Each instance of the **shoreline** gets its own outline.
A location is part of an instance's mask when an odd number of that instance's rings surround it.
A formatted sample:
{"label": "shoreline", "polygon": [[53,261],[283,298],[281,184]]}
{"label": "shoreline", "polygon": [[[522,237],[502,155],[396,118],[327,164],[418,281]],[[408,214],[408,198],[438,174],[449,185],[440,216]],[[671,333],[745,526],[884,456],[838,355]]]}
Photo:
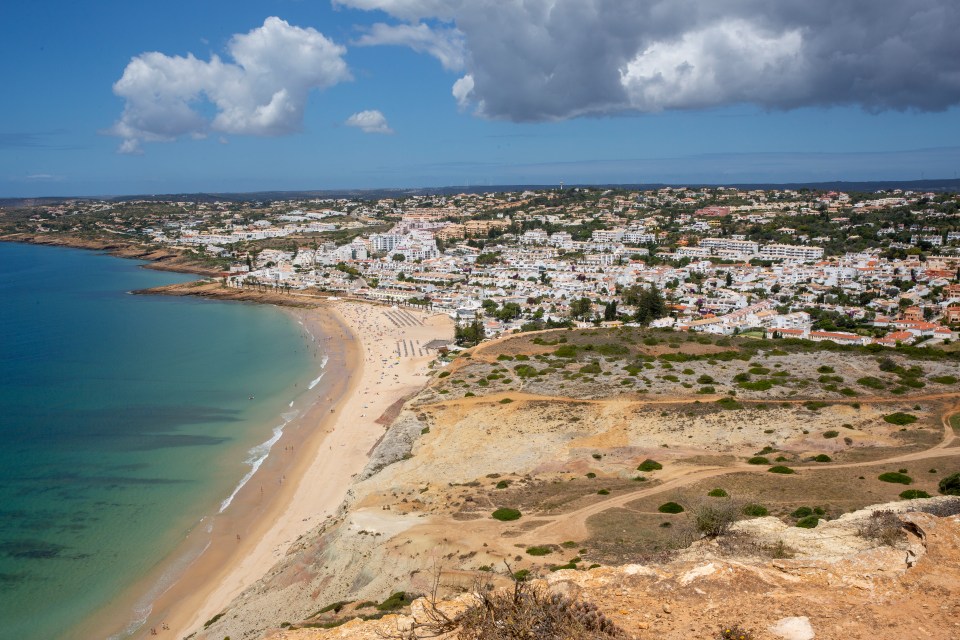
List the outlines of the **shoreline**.
{"label": "shoreline", "polygon": [[148,263],[141,266],[148,269],[192,274],[206,277],[219,276],[221,271],[196,264],[184,258],[181,252],[162,247],[154,247],[130,240],[119,238],[113,241],[105,239],[87,239],[66,235],[27,233],[23,232],[0,236],[0,242],[19,243],[43,246],[61,247],[103,252],[114,257],[142,260]]}
{"label": "shoreline", "polygon": [[[414,338],[420,346],[434,338],[452,338],[452,323],[443,315],[416,313],[419,323],[414,326],[391,326],[389,306],[341,300],[307,309],[284,309],[295,316],[324,348],[329,359],[323,377],[313,390],[303,413],[289,424],[255,476],[237,493],[227,510],[197,523],[174,552],[116,603],[101,611],[87,632],[102,638],[121,631],[116,615],[125,615],[123,627],[128,627],[135,604],[152,592],[152,610],[143,625],[118,637],[148,638],[153,637],[182,638],[202,630],[204,623],[225,610],[232,600],[267,573],[293,543],[336,513],[356,475],[366,467],[370,452],[390,424],[380,420],[399,402],[419,391],[428,381],[426,365],[435,355],[424,350],[399,359],[395,341],[408,340],[413,353]],[[170,586],[158,584],[175,570]],[[273,300],[248,300],[270,304]]]}

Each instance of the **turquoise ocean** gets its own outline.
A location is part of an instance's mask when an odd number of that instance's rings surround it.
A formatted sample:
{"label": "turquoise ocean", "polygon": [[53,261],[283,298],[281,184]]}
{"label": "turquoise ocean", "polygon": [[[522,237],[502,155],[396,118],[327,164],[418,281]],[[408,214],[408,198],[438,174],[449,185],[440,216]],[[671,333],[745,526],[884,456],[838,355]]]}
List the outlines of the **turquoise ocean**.
{"label": "turquoise ocean", "polygon": [[76,625],[111,601],[158,565],[205,515],[215,513],[273,441],[295,396],[319,371],[295,318],[272,307],[183,298],[130,295],[128,291],[190,280],[192,276],[145,270],[138,262],[80,250],[0,243],[0,639],[36,640],[73,637]]}

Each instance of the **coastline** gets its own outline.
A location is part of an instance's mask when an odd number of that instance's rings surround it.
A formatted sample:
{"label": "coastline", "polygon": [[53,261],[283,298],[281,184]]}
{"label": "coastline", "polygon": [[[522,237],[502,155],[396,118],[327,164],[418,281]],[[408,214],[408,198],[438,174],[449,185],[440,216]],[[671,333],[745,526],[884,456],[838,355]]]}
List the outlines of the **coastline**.
{"label": "coastline", "polygon": [[[307,309],[288,309],[323,346],[329,359],[322,379],[310,393],[306,410],[289,424],[256,475],[237,493],[228,509],[201,522],[187,533],[183,542],[157,569],[83,628],[85,636],[105,637],[123,631],[137,602],[149,594],[153,609],[136,632],[118,637],[149,638],[155,628],[159,637],[182,638],[202,630],[204,623],[217,615],[239,594],[262,577],[284,555],[289,545],[336,513],[356,475],[366,466],[369,454],[387,427],[379,419],[398,402],[418,391],[427,381],[427,364],[434,356],[420,347],[435,338],[452,338],[452,324],[447,317],[407,311],[418,320],[405,327],[389,319],[390,307],[351,301],[333,301]],[[409,340],[410,354],[398,358],[398,340]],[[120,625],[117,616],[126,616]],[[258,302],[277,303],[259,298]]]}
{"label": "coastline", "polygon": [[171,249],[160,247],[152,247],[133,241],[119,238],[113,241],[105,239],[87,239],[61,234],[16,233],[0,236],[0,242],[20,243],[47,246],[64,247],[105,252],[110,256],[141,260],[148,262],[143,267],[148,269],[193,274],[207,277],[220,275],[220,271],[199,265],[183,257],[182,253]]}

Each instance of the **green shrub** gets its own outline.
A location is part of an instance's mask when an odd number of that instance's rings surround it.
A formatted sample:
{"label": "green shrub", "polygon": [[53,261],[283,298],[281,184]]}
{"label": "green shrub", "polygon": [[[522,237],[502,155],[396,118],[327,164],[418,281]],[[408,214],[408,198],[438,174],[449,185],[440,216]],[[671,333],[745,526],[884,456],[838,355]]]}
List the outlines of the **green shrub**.
{"label": "green shrub", "polygon": [[786,466],[778,465],[769,468],[768,472],[780,474],[793,474],[796,472],[791,468]]}
{"label": "green shrub", "polygon": [[749,369],[749,373],[755,375],[766,375],[770,373],[770,369],[763,367],[759,366],[755,366]]}
{"label": "green shrub", "polygon": [[908,500],[926,498],[932,497],[928,493],[922,490],[913,489],[911,490],[906,490],[900,493],[899,496],[900,498]]}
{"label": "green shrub", "polygon": [[706,374],[702,374],[704,375],[699,376],[696,381],[700,384],[705,385],[715,384],[716,380],[711,376]]}
{"label": "green shrub", "polygon": [[916,416],[901,412],[897,412],[895,413],[884,416],[885,421],[891,424],[902,426],[914,423],[919,419]]}
{"label": "green shrub", "polygon": [[765,457],[761,456],[756,456],[747,460],[748,464],[759,465],[765,465],[769,464],[769,460]]}
{"label": "green shrub", "polygon": [[798,520],[795,526],[802,528],[806,528],[810,529],[815,528],[818,524],[820,518],[815,515],[811,515]]}
{"label": "green shrub", "polygon": [[413,594],[409,594],[403,591],[394,593],[376,607],[380,611],[391,611],[396,610],[408,605],[419,596]]}
{"label": "green shrub", "polygon": [[829,406],[829,403],[824,402],[820,401],[809,401],[803,404],[805,408],[811,411],[819,411],[819,409]]}
{"label": "green shrub", "polygon": [[835,438],[839,436],[839,432],[834,430],[830,430],[823,433],[822,436],[827,439]]}
{"label": "green shrub", "polygon": [[823,454],[819,454],[812,459],[816,462],[825,463],[831,462],[832,460],[829,455]]}
{"label": "green shrub", "polygon": [[931,377],[930,380],[938,384],[947,385],[954,385],[958,382],[957,378],[953,376],[948,375],[944,376]]}
{"label": "green shrub", "polygon": [[517,520],[521,517],[521,513],[519,510],[511,508],[499,508],[491,514],[493,518],[502,521],[512,521]]}
{"label": "green shrub", "polygon": [[884,482],[908,485],[912,483],[912,478],[904,473],[896,472],[886,472],[877,477],[878,479]]}
{"label": "green shrub", "polygon": [[602,372],[601,366],[597,363],[592,363],[582,366],[578,371],[583,374],[598,374]]}
{"label": "green shrub", "polygon": [[738,383],[738,386],[746,390],[761,391],[766,391],[773,387],[773,383],[769,380],[760,380],[752,382],[742,382]]}
{"label": "green shrub", "polygon": [[553,355],[559,358],[575,358],[577,354],[577,347],[574,345],[563,345],[554,351]]}
{"label": "green shrub", "polygon": [[798,519],[813,515],[814,511],[809,507],[803,506],[798,508],[793,512],[789,515],[794,518]]}
{"label": "green shrub", "polygon": [[551,547],[545,546],[533,546],[526,549],[526,553],[533,556],[544,556],[549,554],[553,551]]}
{"label": "green shrub", "polygon": [[500,404],[508,404],[513,402],[514,401],[510,398],[504,398],[499,401]]}
{"label": "green shrub", "polygon": [[822,373],[820,374],[834,373],[835,371],[833,367],[827,366],[826,365],[818,367],[817,372]]}
{"label": "green shrub", "polygon": [[768,509],[764,506],[759,504],[746,504],[742,510],[743,514],[748,516],[755,517],[763,517],[768,515],[769,513]]}
{"label": "green shrub", "polygon": [[661,464],[651,459],[647,459],[640,464],[637,468],[638,471],[649,472],[659,470],[663,468]]}
{"label": "green shrub", "polygon": [[511,483],[511,481],[507,480],[500,480],[496,485],[497,490],[498,489],[505,489],[509,487]]}
{"label": "green shrub", "polygon": [[939,490],[942,495],[951,495],[960,496],[960,473],[956,473],[942,479],[939,484]]}
{"label": "green shrub", "polygon": [[725,397],[716,401],[716,404],[720,406],[723,410],[735,410],[742,409],[743,405],[738,402],[730,397]]}
{"label": "green shrub", "polygon": [[593,479],[597,477],[596,473],[592,472],[588,472],[585,476],[589,479]]}
{"label": "green shrub", "polygon": [[609,495],[610,493],[611,492],[607,489],[601,489],[597,491],[598,496],[599,495]]}
{"label": "green shrub", "polygon": [[658,507],[658,511],[662,513],[666,513],[673,514],[681,513],[685,510],[681,505],[675,502],[668,502],[663,504]]}
{"label": "green shrub", "polygon": [[440,378],[444,378],[449,376],[451,372],[447,371],[443,371],[439,373],[437,377]]}
{"label": "green shrub", "polygon": [[710,497],[728,497],[728,493],[724,489],[720,488],[716,488],[712,490],[706,494]]}

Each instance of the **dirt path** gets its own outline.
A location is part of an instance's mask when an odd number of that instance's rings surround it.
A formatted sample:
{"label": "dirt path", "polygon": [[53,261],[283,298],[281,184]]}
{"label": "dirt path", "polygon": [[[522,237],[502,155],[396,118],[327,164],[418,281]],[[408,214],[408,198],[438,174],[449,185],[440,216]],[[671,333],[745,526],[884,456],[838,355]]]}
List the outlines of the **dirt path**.
{"label": "dirt path", "polygon": [[[692,469],[676,468],[661,476],[662,483],[646,489],[641,489],[600,501],[572,512],[550,518],[548,522],[526,531],[521,539],[541,543],[545,540],[560,542],[566,540],[584,540],[591,534],[586,523],[590,517],[612,508],[620,508],[635,500],[683,488],[705,479],[736,473],[767,473],[767,467],[741,463],[735,466]],[[794,466],[797,470],[814,471],[868,467],[915,461],[942,456],[956,438],[950,423],[952,417],[960,412],[960,406],[955,405],[941,415],[944,432],[940,442],[926,450],[879,460],[823,466]],[[938,396],[958,396],[953,394],[938,394]]]}
{"label": "dirt path", "polygon": [[[455,398],[438,402],[419,405],[424,408],[438,407],[469,406],[486,403],[493,404],[505,399],[518,401],[605,405],[610,404],[639,405],[706,404],[729,396],[723,394],[676,397],[664,397],[637,399],[627,395],[593,399],[562,396],[543,395],[517,391],[506,391],[479,396]],[[923,401],[931,401],[960,398],[960,392],[945,392],[941,393],[911,396],[865,396],[852,399],[832,399],[826,402],[833,405],[903,403]],[[766,399],[749,399],[737,397],[736,402],[746,405],[767,404],[784,404],[801,405],[817,398]]]}

